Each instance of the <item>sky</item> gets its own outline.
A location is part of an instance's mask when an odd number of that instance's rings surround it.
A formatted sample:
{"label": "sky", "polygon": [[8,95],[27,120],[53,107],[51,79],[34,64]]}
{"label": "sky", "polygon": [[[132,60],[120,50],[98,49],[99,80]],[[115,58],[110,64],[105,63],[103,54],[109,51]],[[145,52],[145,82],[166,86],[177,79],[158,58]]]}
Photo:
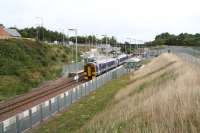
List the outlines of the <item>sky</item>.
{"label": "sky", "polygon": [[154,39],[156,35],[164,32],[168,32],[172,34],[189,33],[200,33],[200,0],[1,0],[0,5],[0,23],[7,27],[15,26],[19,28],[30,27],[34,27],[41,24],[41,17],[43,20],[43,26],[51,30],[64,31],[65,34],[73,34],[66,29],[73,28],[78,28],[78,35],[88,35],[93,34],[101,37],[101,35],[105,34],[109,36],[116,36],[118,40],[124,40],[122,41],[131,40],[129,38],[137,39],[138,40],[149,41]]}

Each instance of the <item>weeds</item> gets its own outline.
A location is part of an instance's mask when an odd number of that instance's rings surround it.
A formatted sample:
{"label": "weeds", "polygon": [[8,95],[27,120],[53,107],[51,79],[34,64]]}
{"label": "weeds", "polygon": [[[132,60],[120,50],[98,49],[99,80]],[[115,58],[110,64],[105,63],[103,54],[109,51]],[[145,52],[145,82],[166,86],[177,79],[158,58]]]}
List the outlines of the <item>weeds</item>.
{"label": "weeds", "polygon": [[[0,101],[5,100],[11,97],[22,94],[27,92],[38,85],[46,80],[51,80],[57,78],[61,73],[62,65],[67,62],[71,60],[71,52],[69,48],[56,46],[49,46],[36,42],[25,40],[8,39],[10,40],[0,40],[0,96]],[[60,52],[55,52],[58,50]]]}
{"label": "weeds", "polygon": [[[94,117],[91,121],[83,126],[79,132],[101,132],[105,132],[109,133],[114,132],[124,132],[128,133],[137,132],[152,132],[156,133],[173,132],[200,132],[200,126],[199,128],[200,121],[199,108],[200,92],[198,87],[200,82],[199,75],[200,75],[200,71],[196,66],[196,70],[192,69],[193,67],[187,65],[175,56],[170,54],[166,54],[158,58],[158,63],[170,64],[166,62],[171,62],[175,57],[177,62],[169,67],[164,67],[160,64],[149,63],[148,69],[155,67],[155,65],[161,66],[153,70],[145,70],[140,69],[141,73],[135,73],[132,79],[134,82],[118,92],[114,100],[118,102],[113,102],[107,109],[102,112]],[[149,73],[153,73],[147,77],[143,78],[138,78]],[[135,78],[140,79],[135,82]],[[160,71],[154,72],[156,70]]]}

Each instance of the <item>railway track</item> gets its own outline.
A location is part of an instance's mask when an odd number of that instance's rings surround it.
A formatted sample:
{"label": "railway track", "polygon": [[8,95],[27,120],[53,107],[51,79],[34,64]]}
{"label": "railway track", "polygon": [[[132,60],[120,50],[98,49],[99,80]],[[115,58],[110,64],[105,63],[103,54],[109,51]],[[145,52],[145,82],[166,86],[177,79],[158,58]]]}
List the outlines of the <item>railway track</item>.
{"label": "railway track", "polygon": [[31,108],[53,97],[60,94],[73,87],[87,81],[84,81],[84,77],[83,72],[80,72],[79,75],[79,82],[76,82],[73,78],[69,78],[59,82],[58,84],[51,84],[46,86],[39,89],[34,90],[28,93],[15,98],[7,101],[3,103],[0,103],[0,121],[5,120],[5,119]]}
{"label": "railway track", "polygon": [[8,118],[8,116],[12,114],[16,114],[18,111],[22,111],[28,106],[30,107],[35,106],[35,104],[39,102],[36,101],[40,101],[41,102],[46,100],[44,99],[48,99],[53,97],[59,93],[70,88],[75,86],[79,84],[84,82],[83,79],[83,75],[81,75],[80,78],[79,82],[74,81],[73,78],[69,78],[68,80],[64,80],[64,81],[57,85],[48,86],[41,89],[38,89],[31,92],[25,95],[20,96],[16,98],[0,104],[0,121],[6,118]]}

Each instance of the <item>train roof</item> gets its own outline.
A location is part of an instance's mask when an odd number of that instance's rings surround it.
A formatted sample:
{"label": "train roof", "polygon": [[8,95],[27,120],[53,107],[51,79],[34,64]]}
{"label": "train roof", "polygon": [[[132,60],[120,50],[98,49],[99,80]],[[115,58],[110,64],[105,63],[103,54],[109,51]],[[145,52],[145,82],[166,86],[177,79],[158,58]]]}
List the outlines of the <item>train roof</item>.
{"label": "train roof", "polygon": [[103,59],[97,60],[93,62],[87,62],[90,63],[95,64],[99,64],[106,63],[112,61],[116,61],[116,59],[114,58],[106,58],[108,59]]}
{"label": "train roof", "polygon": [[96,63],[107,63],[105,62],[115,61],[117,59],[111,58],[106,58],[108,59],[97,60]]}

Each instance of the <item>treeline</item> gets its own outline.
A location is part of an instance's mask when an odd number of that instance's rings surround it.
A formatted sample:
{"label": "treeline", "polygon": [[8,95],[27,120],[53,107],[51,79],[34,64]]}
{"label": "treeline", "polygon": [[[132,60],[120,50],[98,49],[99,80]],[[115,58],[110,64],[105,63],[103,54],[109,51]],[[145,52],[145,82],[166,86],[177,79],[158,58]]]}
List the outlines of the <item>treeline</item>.
{"label": "treeline", "polygon": [[50,42],[59,41],[59,42],[63,40],[63,38],[66,39],[66,36],[60,32],[48,30],[46,28],[42,27],[35,27],[37,28],[32,27],[30,28],[18,29],[18,30],[22,36],[22,37],[29,38],[34,38],[40,41],[45,41]]}
{"label": "treeline", "polygon": [[[53,31],[45,29],[47,28],[41,27],[35,27],[37,28],[32,27],[31,28],[17,29],[23,37],[28,38],[34,38],[40,41],[46,41],[52,43],[56,41],[59,43],[64,43],[62,42],[68,43],[70,41],[74,43],[76,42],[76,37],[74,36],[69,37],[61,32]],[[112,45],[115,45],[117,42],[116,38],[114,36],[110,37],[104,37],[100,39],[97,36],[93,35],[90,35],[86,36],[78,36],[77,38],[77,42],[80,44],[96,44],[96,43],[100,44],[104,44],[108,43]]]}
{"label": "treeline", "polygon": [[178,35],[175,35],[167,33],[163,33],[161,34],[156,36],[154,41],[150,42],[148,42],[148,44],[153,45],[173,45],[177,46],[175,45],[180,46],[200,46],[200,35],[199,33],[195,34],[182,33]]}

